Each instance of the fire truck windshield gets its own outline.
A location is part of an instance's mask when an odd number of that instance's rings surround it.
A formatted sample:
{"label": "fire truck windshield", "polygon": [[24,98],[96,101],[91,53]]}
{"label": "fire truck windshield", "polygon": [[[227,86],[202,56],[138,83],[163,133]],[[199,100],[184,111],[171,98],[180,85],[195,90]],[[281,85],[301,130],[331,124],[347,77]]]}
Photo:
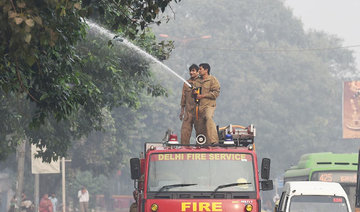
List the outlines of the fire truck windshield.
{"label": "fire truck windshield", "polygon": [[[255,180],[253,159],[251,154],[237,153],[211,153],[200,152],[196,153],[155,153],[150,156],[149,170],[147,182],[147,190],[157,192],[171,192],[176,191],[191,192],[196,191],[207,192],[213,192],[221,188],[221,192],[239,192],[246,191],[248,192],[255,191]],[[165,187],[167,189],[161,189]]]}

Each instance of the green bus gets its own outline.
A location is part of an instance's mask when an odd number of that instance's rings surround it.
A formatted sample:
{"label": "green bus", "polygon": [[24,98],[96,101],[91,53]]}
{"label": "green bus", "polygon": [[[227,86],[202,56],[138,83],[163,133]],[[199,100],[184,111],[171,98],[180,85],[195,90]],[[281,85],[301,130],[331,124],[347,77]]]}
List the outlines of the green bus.
{"label": "green bus", "polygon": [[315,181],[336,182],[340,183],[344,189],[347,194],[351,205],[354,212],[355,204],[356,185],[357,179],[358,153],[338,153],[324,152],[322,153],[314,153],[306,154],[302,155],[297,165],[292,167],[285,172],[284,177],[284,183],[291,181]]}

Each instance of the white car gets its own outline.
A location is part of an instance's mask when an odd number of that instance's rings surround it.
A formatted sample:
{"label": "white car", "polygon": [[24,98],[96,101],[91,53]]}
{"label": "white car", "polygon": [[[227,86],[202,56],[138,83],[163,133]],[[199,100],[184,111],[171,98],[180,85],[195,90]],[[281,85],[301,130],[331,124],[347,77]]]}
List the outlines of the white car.
{"label": "white car", "polygon": [[351,209],[347,195],[340,184],[332,182],[308,181],[292,181],[285,184],[279,203],[275,208],[275,212],[351,212]]}

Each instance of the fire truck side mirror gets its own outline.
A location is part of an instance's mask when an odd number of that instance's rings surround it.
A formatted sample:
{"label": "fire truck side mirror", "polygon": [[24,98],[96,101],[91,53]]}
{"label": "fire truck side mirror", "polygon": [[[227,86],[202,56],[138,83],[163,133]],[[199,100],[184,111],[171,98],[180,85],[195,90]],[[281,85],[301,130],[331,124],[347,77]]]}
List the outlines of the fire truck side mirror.
{"label": "fire truck side mirror", "polygon": [[270,176],[270,161],[272,161],[268,158],[264,158],[262,159],[261,172],[261,178],[264,179],[268,180]]}
{"label": "fire truck side mirror", "polygon": [[140,159],[138,158],[131,158],[130,161],[131,175],[131,179],[136,180],[134,179],[139,179],[141,175],[140,164]]}
{"label": "fire truck side mirror", "polygon": [[261,181],[261,190],[264,191],[273,190],[273,181],[271,180],[263,180],[265,181]]}

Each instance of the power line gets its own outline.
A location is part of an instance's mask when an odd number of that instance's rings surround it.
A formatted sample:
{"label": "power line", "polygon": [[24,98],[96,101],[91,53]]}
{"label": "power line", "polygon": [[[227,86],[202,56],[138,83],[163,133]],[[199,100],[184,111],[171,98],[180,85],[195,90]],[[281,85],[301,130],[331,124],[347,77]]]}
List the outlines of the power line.
{"label": "power line", "polygon": [[296,52],[315,51],[326,51],[340,49],[358,48],[360,47],[360,43],[356,45],[341,46],[335,47],[315,48],[309,48],[289,49],[257,49],[235,48],[214,47],[206,47],[186,46],[178,46],[177,48],[197,49],[217,50],[229,51],[240,52],[270,52],[268,53],[275,52]]}

